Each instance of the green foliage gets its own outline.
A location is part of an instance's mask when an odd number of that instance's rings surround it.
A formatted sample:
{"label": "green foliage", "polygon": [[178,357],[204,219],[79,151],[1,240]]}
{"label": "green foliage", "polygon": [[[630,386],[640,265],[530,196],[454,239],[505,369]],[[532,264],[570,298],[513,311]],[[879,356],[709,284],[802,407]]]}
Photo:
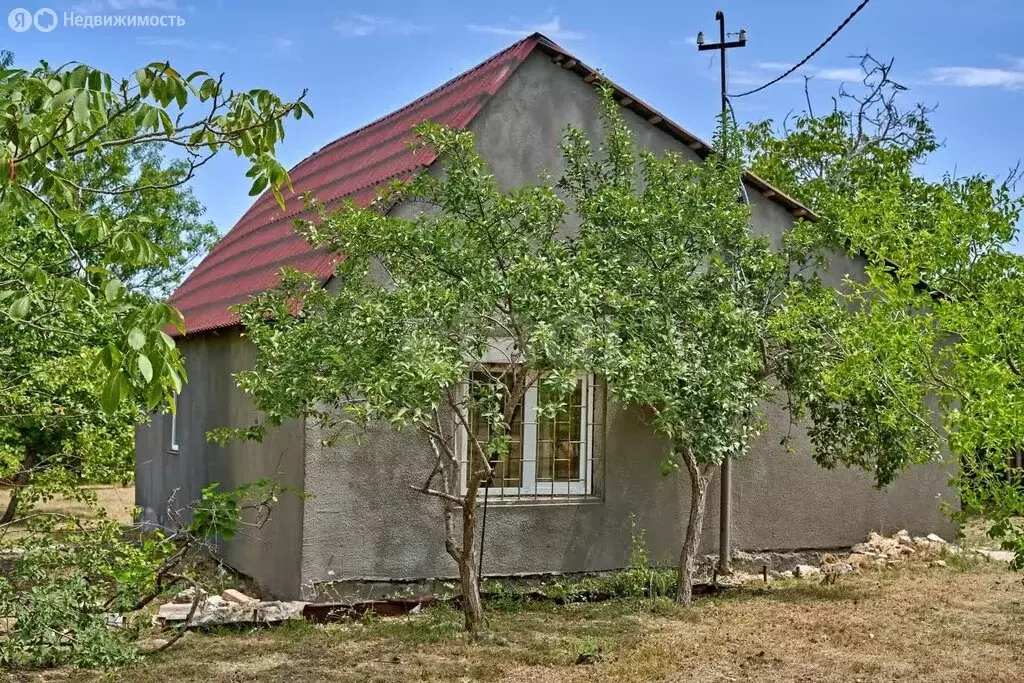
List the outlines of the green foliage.
{"label": "green foliage", "polygon": [[[0,336],[7,342],[0,353],[0,417],[14,412],[4,399],[11,386],[23,381],[23,368],[36,362],[92,350],[105,377],[100,394],[104,409],[111,413],[128,397],[151,408],[171,400],[185,378],[180,358],[164,328],[182,325],[176,310],[145,295],[162,293],[212,237],[212,226],[196,222],[201,209],[187,190],[178,191],[202,165],[222,149],[245,158],[278,196],[287,176],[272,156],[283,133],[283,117],[309,113],[302,100],[288,104],[264,89],[233,93],[202,71],[184,77],[167,64],[152,63],[122,81],[87,65],[71,64],[55,69],[44,63],[32,70],[0,67],[0,168]],[[158,154],[171,146],[180,160],[164,166]]]}
{"label": "green foliage", "polygon": [[958,478],[962,515],[984,513],[993,521],[992,534],[1018,553],[1018,565],[1024,562],[1021,529],[1011,520],[1024,514],[1022,475],[1008,466],[1008,459],[1024,445],[1024,258],[1010,251],[1024,203],[1014,191],[1014,177],[1001,181],[979,175],[929,180],[917,170],[939,146],[924,107],[902,108],[899,101],[906,88],[889,79],[890,66],[865,56],[866,95],[844,93],[836,110],[823,117],[804,112],[781,131],[767,121],[744,132],[753,170],[811,206],[822,217],[818,224],[833,246],[863,259],[865,275],[848,279],[843,296],[831,306],[805,307],[790,333],[813,341],[824,382],[818,392],[794,394],[794,402],[814,419],[813,439],[820,459],[859,465],[874,460],[879,483],[885,483],[909,463],[932,459],[947,445],[961,464]]}
{"label": "green foliage", "polygon": [[652,407],[654,428],[677,445],[672,457],[681,458],[681,450],[692,450],[698,462],[716,464],[729,455],[741,455],[757,424],[751,417],[765,392],[757,378],[761,362],[758,342],[766,278],[778,273],[781,266],[765,240],[749,236],[749,207],[736,201],[741,172],[738,163],[714,155],[701,164],[688,163],[675,153],[659,158],[641,150],[637,167],[635,145],[614,103],[606,96],[603,112],[606,140],[599,154],[594,154],[584,134],[569,130],[564,148],[569,167],[561,186],[568,192],[580,217],[580,253],[602,294],[597,309],[601,329],[609,334],[600,350],[599,369],[608,379],[611,394],[623,403]]}
{"label": "green foliage", "polygon": [[[255,489],[232,492],[205,491],[197,522],[170,535],[128,542],[118,524],[106,519],[80,519],[34,509],[34,504],[58,496],[94,504],[82,480],[115,481],[131,477],[134,425],[145,412],[169,406],[186,379],[180,355],[167,329],[183,329],[180,313],[160,300],[216,235],[213,225],[201,221],[202,208],[186,186],[200,168],[222,150],[245,159],[255,177],[280,200],[288,176],[273,155],[284,133],[283,118],[310,114],[302,100],[288,103],[266,90],[232,91],[202,71],[184,77],[167,64],[149,64],[123,80],[80,63],[19,70],[5,52],[0,58],[0,390],[0,478],[14,485],[6,517],[0,520],[0,554],[5,569],[0,584],[0,615],[18,620],[0,645],[0,657],[6,666],[71,664],[110,668],[134,658],[133,629],[110,630],[105,622],[107,611],[131,611],[162,590],[172,568],[206,536],[233,535]],[[163,161],[164,150],[173,150],[173,161]],[[256,516],[273,502],[263,500]]]}
{"label": "green foliage", "polygon": [[[10,527],[0,527],[0,563],[5,567],[0,582],[0,611],[7,634],[0,641],[0,665],[8,667],[42,667],[66,665],[112,669],[134,662],[140,656],[135,642],[141,628],[147,627],[151,616],[140,609],[176,584],[178,567],[210,538],[230,538],[250,512],[250,523],[258,527],[282,490],[271,482],[256,482],[234,489],[220,490],[216,483],[204,489],[202,500],[191,508],[192,520],[185,526],[172,531],[131,534],[97,508],[93,521],[55,513],[38,513],[25,520],[18,530],[15,549],[6,543]],[[122,615],[126,618],[122,627],[110,628],[107,618]]]}

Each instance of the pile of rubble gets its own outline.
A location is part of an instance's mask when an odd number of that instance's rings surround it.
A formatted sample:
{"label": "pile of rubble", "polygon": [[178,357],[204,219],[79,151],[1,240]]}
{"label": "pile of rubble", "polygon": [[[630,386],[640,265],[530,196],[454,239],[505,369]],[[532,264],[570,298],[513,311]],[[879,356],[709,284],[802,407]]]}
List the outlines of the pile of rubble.
{"label": "pile of rubble", "polygon": [[874,532],[870,533],[867,541],[854,545],[846,557],[829,554],[823,555],[818,566],[808,565],[798,565],[790,572],[782,572],[783,577],[788,574],[794,577],[803,578],[814,576],[822,576],[824,581],[832,582],[840,575],[853,572],[862,569],[891,567],[902,561],[915,557],[919,559],[932,558],[930,562],[931,566],[946,567],[946,561],[934,557],[956,549],[936,534],[930,534],[924,537],[912,537],[907,530],[900,530],[890,538]]}
{"label": "pile of rubble", "polygon": [[[854,545],[851,549],[851,553],[845,561],[857,568],[872,566],[888,566],[911,557],[931,557],[954,549],[946,541],[934,533],[923,537],[913,537],[905,530],[901,530],[889,538],[873,532],[869,536],[866,542]],[[938,559],[936,563],[943,561]]]}
{"label": "pile of rubble", "polygon": [[[947,553],[957,552],[957,548],[935,534],[914,538],[904,529],[889,537],[872,532],[866,541],[853,546],[848,554],[824,554],[813,552],[784,554],[780,553],[765,553],[753,554],[737,552],[733,556],[740,566],[753,569],[763,562],[764,568],[762,572],[737,570],[727,577],[717,577],[718,583],[725,585],[739,585],[773,579],[818,577],[825,583],[833,583],[839,576],[864,569],[892,567],[898,563],[912,559],[927,559],[931,566],[945,567],[947,563],[940,557]],[[778,570],[787,565],[793,569]]]}
{"label": "pile of rubble", "polygon": [[238,590],[228,589],[219,595],[210,595],[199,588],[199,599],[191,619],[188,618],[196,598],[196,591],[191,587],[177,594],[172,602],[161,606],[155,618],[156,625],[161,626],[183,625],[187,620],[189,626],[200,626],[239,623],[257,623],[261,624],[276,623],[291,619],[302,618],[306,602],[292,601],[262,601],[248,596]]}

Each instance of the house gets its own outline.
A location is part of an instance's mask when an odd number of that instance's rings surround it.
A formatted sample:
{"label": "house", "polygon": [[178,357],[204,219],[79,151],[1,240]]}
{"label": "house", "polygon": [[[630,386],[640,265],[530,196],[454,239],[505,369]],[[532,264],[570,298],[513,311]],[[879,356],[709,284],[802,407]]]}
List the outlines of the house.
{"label": "house", "polygon": [[[438,501],[409,489],[408,483],[421,483],[433,457],[419,435],[378,428],[359,442],[326,447],[316,425],[298,419],[272,431],[262,443],[209,444],[205,433],[214,427],[250,425],[258,417],[249,400],[235,386],[232,374],[250,367],[255,353],[242,336],[231,306],[275,284],[281,266],[297,267],[329,280],[333,261],[294,234],[290,222],[304,211],[300,197],[291,196],[283,213],[266,193],[240,219],[172,296],[171,302],[183,312],[187,333],[178,340],[191,379],[179,398],[177,416],[157,416],[137,433],[136,497],[146,522],[167,525],[210,481],[232,486],[267,476],[304,491],[308,497],[285,495],[264,527],[244,530],[222,548],[224,560],[280,597],[316,598],[372,583],[451,578],[458,573],[445,551]],[[651,558],[661,565],[675,562],[688,506],[685,479],[658,474],[666,448],[635,411],[606,402],[597,383],[582,385],[573,425],[581,425],[579,457],[570,463],[506,477],[490,502],[483,565],[485,575],[507,575],[608,570],[625,566],[629,552],[631,515],[644,530]],[[546,38],[535,33],[410,104],[327,145],[291,170],[296,195],[309,190],[328,203],[346,196],[367,203],[381,182],[430,170],[435,159],[423,149],[414,154],[406,145],[412,125],[426,119],[471,130],[500,183],[509,188],[534,181],[544,169],[557,176],[562,167],[557,145],[568,122],[595,136],[600,133],[594,71]],[[751,457],[733,463],[733,545],[744,550],[835,548],[857,543],[871,530],[951,533],[952,523],[940,512],[939,497],[955,502],[943,465],[920,466],[906,473],[887,491],[874,490],[869,476],[853,470],[826,471],[813,462],[807,437],[796,432],[787,450],[777,436],[789,428],[782,408],[767,406],[768,431],[752,445]],[[709,153],[707,144],[617,86],[615,94],[640,145],[657,153],[676,149],[698,161]],[[752,229],[777,238],[798,217],[814,218],[805,207],[750,174],[744,181],[753,212]],[[825,278],[835,286],[859,265],[838,256]],[[541,463],[544,443],[528,435],[523,446]],[[717,525],[708,523],[702,551],[717,549]],[[708,521],[717,519],[718,492],[709,492]]]}

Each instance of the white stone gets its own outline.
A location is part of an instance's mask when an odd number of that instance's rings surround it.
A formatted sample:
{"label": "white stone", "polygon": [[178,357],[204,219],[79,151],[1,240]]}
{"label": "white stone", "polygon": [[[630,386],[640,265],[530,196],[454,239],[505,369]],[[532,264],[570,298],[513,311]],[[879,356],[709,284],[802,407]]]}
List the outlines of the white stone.
{"label": "white stone", "polygon": [[937,534],[931,533],[926,536],[927,540],[933,543],[936,543],[944,545],[948,543]]}
{"label": "white stone", "polygon": [[806,578],[811,576],[820,575],[821,571],[818,567],[814,567],[810,565],[797,565],[793,571],[794,576],[801,578]]}
{"label": "white stone", "polygon": [[257,602],[257,600],[235,589],[227,589],[221,593],[221,598],[225,601],[242,605],[246,605],[253,602]]}

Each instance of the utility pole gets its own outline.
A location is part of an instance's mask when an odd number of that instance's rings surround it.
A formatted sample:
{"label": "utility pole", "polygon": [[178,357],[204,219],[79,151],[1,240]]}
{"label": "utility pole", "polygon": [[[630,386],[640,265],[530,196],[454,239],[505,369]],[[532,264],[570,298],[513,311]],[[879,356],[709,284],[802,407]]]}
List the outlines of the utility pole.
{"label": "utility pole", "polygon": [[[732,487],[731,470],[731,460],[727,455],[721,466],[720,487],[720,527],[718,575],[726,575],[730,574],[731,544],[731,491]],[[745,30],[740,30],[736,40],[727,43],[724,12],[718,10],[715,17],[719,24],[720,39],[718,43],[706,44],[703,32],[699,32],[697,38],[698,51],[720,50],[721,117],[723,127],[726,123],[729,105],[727,91],[726,50],[733,48],[745,47],[747,35]],[[727,154],[724,148],[720,153]]]}

